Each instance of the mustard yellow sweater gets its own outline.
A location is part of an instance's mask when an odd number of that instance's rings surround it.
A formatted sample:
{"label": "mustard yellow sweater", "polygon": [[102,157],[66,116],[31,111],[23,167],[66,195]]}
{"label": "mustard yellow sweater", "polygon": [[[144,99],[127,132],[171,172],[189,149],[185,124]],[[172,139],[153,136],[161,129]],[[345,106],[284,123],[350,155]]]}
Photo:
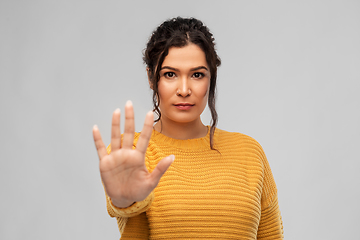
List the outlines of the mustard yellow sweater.
{"label": "mustard yellow sweater", "polygon": [[[112,204],[111,199],[107,196],[107,207],[109,215],[117,218],[118,225],[122,239],[279,239],[283,239],[283,230],[281,217],[278,205],[277,190],[268,162],[261,146],[252,138],[242,134],[227,132],[216,128],[214,139],[214,146],[217,150],[210,150],[209,134],[203,138],[184,140],[172,139],[154,130],[148,147],[145,162],[150,173],[161,159],[171,154],[175,154],[175,160],[161,179],[154,191],[143,201],[124,209],[117,208]],[[139,134],[135,134],[134,147],[136,145]]]}

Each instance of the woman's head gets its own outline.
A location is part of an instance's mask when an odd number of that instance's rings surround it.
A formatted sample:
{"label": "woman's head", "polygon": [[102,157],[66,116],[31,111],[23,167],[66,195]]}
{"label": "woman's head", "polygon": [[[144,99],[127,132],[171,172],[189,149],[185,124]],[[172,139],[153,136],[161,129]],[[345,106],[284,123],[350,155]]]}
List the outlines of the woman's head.
{"label": "woman's head", "polygon": [[212,120],[210,134],[211,132],[211,148],[212,146],[212,138],[217,121],[217,114],[215,108],[215,97],[217,73],[217,67],[222,63],[215,50],[215,45],[213,35],[206,26],[204,26],[202,22],[194,18],[183,18],[177,17],[164,22],[153,32],[145,50],[143,59],[147,67],[148,74],[151,87],[153,90],[153,97],[154,111],[159,115],[157,122],[161,117],[161,113],[159,108],[160,100],[158,89],[158,82],[160,78],[160,71],[165,58],[168,54],[170,47],[183,47],[191,44],[195,44],[202,49],[205,54],[206,60],[210,73],[210,82],[208,98],[208,105],[211,112]]}

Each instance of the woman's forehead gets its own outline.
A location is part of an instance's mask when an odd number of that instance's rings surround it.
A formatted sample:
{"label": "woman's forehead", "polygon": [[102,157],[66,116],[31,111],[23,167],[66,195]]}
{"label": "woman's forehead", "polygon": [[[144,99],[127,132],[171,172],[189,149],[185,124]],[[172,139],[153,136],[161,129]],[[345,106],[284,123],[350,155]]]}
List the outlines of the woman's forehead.
{"label": "woman's forehead", "polygon": [[193,68],[201,66],[207,66],[206,56],[204,52],[200,47],[195,44],[189,44],[183,47],[171,47],[168,52],[168,54],[165,58],[163,62],[162,67],[167,66],[174,68]]}

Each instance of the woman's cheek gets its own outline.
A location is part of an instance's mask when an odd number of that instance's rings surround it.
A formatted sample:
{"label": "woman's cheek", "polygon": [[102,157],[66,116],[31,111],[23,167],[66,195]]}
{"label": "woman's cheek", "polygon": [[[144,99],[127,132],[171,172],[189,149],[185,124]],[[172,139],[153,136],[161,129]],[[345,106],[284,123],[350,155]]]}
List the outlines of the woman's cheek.
{"label": "woman's cheek", "polygon": [[204,89],[203,93],[203,97],[207,99],[208,98],[209,90],[210,86],[209,88],[209,83],[206,83],[205,86],[204,85],[202,89]]}

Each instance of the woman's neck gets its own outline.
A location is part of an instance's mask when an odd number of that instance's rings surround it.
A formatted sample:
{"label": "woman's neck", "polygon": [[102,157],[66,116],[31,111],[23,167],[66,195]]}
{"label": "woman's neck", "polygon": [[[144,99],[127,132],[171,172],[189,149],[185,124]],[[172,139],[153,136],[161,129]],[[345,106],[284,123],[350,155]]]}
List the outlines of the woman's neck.
{"label": "woman's neck", "polygon": [[207,135],[208,129],[201,121],[200,119],[197,120],[193,122],[183,123],[169,121],[165,121],[161,120],[155,124],[153,128],[157,131],[171,138],[183,140],[190,139],[192,139],[204,137]]}

